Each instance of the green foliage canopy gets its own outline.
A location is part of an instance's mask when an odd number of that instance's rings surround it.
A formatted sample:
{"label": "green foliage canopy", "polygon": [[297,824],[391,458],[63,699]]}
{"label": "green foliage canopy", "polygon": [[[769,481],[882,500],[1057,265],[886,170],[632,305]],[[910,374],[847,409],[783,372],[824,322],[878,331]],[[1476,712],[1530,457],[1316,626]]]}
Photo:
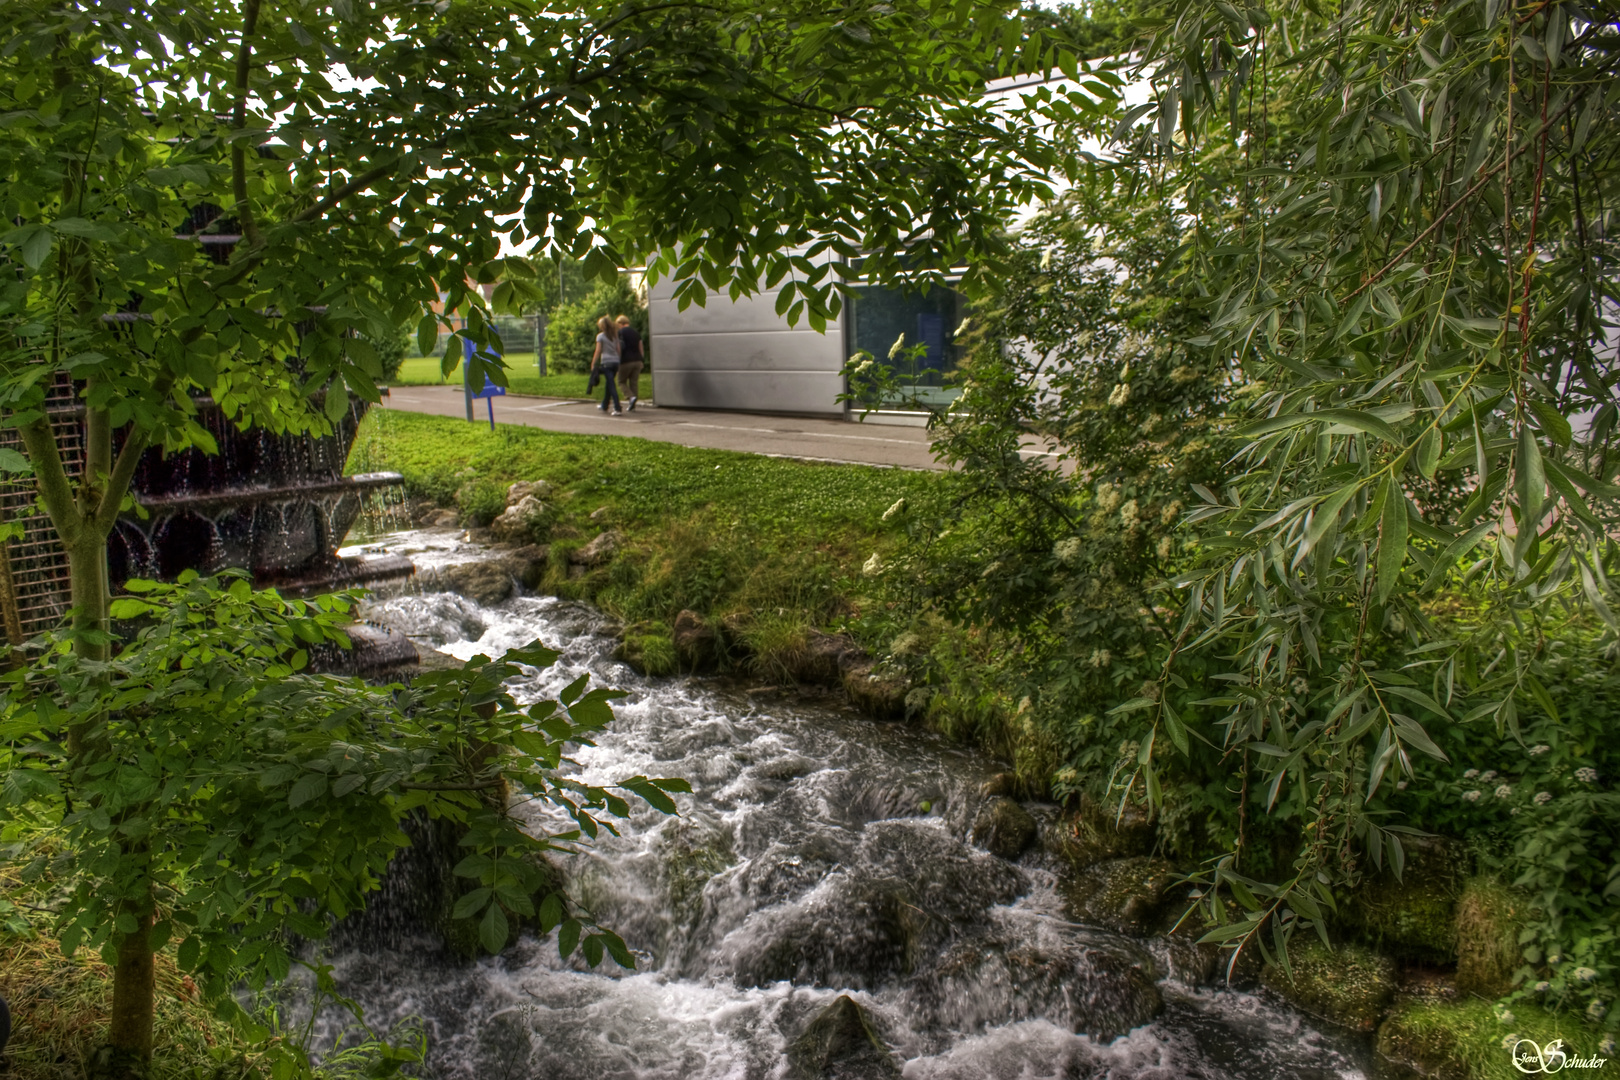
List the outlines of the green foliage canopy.
{"label": "green foliage canopy", "polygon": [[[1111,777],[1116,800],[1197,782],[1227,851],[1209,865],[1203,894],[1214,941],[1280,954],[1296,929],[1326,933],[1338,904],[1370,873],[1401,872],[1414,783],[1458,783],[1453,754],[1520,761],[1517,779],[1484,794],[1516,811],[1498,867],[1535,894],[1545,916],[1525,942],[1524,980],[1550,982],[1612,1025],[1620,919],[1620,833],[1613,824],[1605,744],[1589,724],[1559,720],[1570,648],[1600,654],[1586,623],[1613,637],[1616,503],[1613,222],[1620,34],[1595,5],[1460,1],[1421,11],[1381,0],[1355,0],[1331,10],[1306,0],[1242,8],[1175,0],[1159,5],[1136,70],[1154,96],[1097,130],[1110,147],[1074,195],[1032,230],[1003,287],[986,297],[982,337],[957,404],[939,423],[943,450],[965,466],[962,509],[917,531],[929,558],[912,580],[934,606],[1002,625],[1033,647],[1030,715],[1055,767],[1069,759]],[[1257,817],[1292,838],[1270,864],[1256,846]]]}
{"label": "green foliage canopy", "polygon": [[[228,1011],[240,979],[258,986],[286,977],[292,964],[291,940],[325,938],[329,921],[361,908],[406,838],[400,823],[414,812],[463,825],[467,854],[454,871],[475,885],[456,906],[455,917],[477,919],[480,941],[493,952],[506,946],[510,918],[527,917],[557,935],[564,956],[579,947],[593,966],[607,953],[625,967],[635,966],[622,941],[559,893],[540,890],[544,879],[527,855],[574,848],[629,814],[628,793],[666,813],[676,809],[668,793],[689,790],[684,781],[631,777],[612,790],[568,778],[565,745],[583,745],[612,718],[614,692],[576,680],[556,698],[520,707],[503,684],[525,669],[548,667],[558,654],[535,643],[494,660],[476,656],[466,668],[419,674],[408,689],[306,671],[311,651],[348,645],[341,625],[352,618],[351,598],[339,594],[304,603],[252,590],[243,577],[217,583],[186,572],[175,585],[136,581],[112,607],[115,618],[137,620],[142,629],[110,663],[76,656],[67,633],[41,640],[28,663],[0,676],[1,824],[18,819],[71,855],[76,872],[54,915],[63,949],[93,948],[113,965],[143,924],[152,951],[177,942],[176,962]],[[570,831],[535,837],[507,813],[507,793],[557,806],[576,823]],[[108,718],[94,733],[95,756],[68,753],[66,732],[96,713]]]}

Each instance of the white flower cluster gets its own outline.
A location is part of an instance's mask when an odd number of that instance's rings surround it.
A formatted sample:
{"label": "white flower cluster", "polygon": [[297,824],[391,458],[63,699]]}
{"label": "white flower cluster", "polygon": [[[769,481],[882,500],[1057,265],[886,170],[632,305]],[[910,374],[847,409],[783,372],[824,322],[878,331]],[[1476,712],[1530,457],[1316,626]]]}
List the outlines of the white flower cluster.
{"label": "white flower cluster", "polygon": [[1471,802],[1477,801],[1481,796],[1481,792],[1477,790],[1470,790],[1462,793],[1461,797],[1464,801]]}
{"label": "white flower cluster", "polygon": [[862,571],[865,576],[875,576],[882,572],[883,565],[879,554],[874,552],[868,560],[863,564]]}
{"label": "white flower cluster", "polygon": [[1463,773],[1463,778],[1470,780],[1479,776],[1480,771],[1474,768],[1470,768]]}
{"label": "white flower cluster", "polygon": [[1110,650],[1104,649],[1098,649],[1093,651],[1089,659],[1090,665],[1095,668],[1105,668],[1110,666],[1112,658]]}
{"label": "white flower cluster", "polygon": [[1534,796],[1533,801],[1538,806],[1544,805],[1552,800],[1553,797],[1550,792],[1545,791],[1541,791]]}
{"label": "white flower cluster", "polygon": [[1139,523],[1139,507],[1136,499],[1131,499],[1121,507],[1120,512],[1123,526],[1127,531],[1134,530]]}
{"label": "white flower cluster", "polygon": [[1079,563],[1083,545],[1081,539],[1077,537],[1070,537],[1058,541],[1053,548],[1053,556],[1062,564],[1073,567]]}
{"label": "white flower cluster", "polygon": [[1302,676],[1295,676],[1291,682],[1290,686],[1294,695],[1299,696],[1303,696],[1309,692],[1309,682]]}
{"label": "white flower cluster", "polygon": [[1130,394],[1130,385],[1124,382],[1115,385],[1108,398],[1108,405],[1112,407],[1120,407],[1128,402]]}
{"label": "white flower cluster", "polygon": [[1607,1004],[1600,1000],[1594,999],[1589,1005],[1586,1011],[1588,1018],[1595,1022],[1600,1021],[1605,1015],[1607,1011]]}
{"label": "white flower cluster", "polygon": [[1512,787],[1506,784],[1502,784],[1495,789],[1494,794],[1497,799],[1505,799],[1511,797],[1512,793]]}
{"label": "white flower cluster", "polygon": [[1550,981],[1542,980],[1534,984],[1533,990],[1538,993],[1546,993],[1550,988]]}
{"label": "white flower cluster", "polygon": [[1575,770],[1574,775],[1577,780],[1584,783],[1595,783],[1598,778],[1596,770],[1590,767],[1582,767]]}
{"label": "white flower cluster", "polygon": [[1120,506],[1123,499],[1122,493],[1111,483],[1103,482],[1097,488],[1097,505],[1099,510],[1106,514],[1111,513]]}
{"label": "white flower cluster", "polygon": [[1538,756],[1550,751],[1550,746],[1545,744],[1539,744],[1529,748],[1527,752],[1530,757]]}
{"label": "white flower cluster", "polygon": [[906,507],[906,499],[902,496],[892,505],[888,508],[882,516],[882,519],[885,523],[904,511]]}
{"label": "white flower cluster", "polygon": [[895,360],[898,356],[905,346],[905,334],[902,332],[891,347],[888,355],[890,360]]}
{"label": "white flower cluster", "polygon": [[1480,775],[1480,779],[1482,783],[1488,783],[1495,779],[1498,774],[1495,770],[1489,770]]}
{"label": "white flower cluster", "polygon": [[1596,978],[1597,973],[1593,968],[1585,966],[1578,966],[1571,974],[1577,980],[1583,982],[1590,982]]}

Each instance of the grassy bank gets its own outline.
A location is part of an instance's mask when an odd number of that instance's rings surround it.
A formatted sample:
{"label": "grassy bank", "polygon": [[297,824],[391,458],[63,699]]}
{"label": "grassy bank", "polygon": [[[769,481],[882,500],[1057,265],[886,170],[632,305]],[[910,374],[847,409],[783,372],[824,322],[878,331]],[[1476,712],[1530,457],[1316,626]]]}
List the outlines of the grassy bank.
{"label": "grassy bank", "polygon": [[[941,487],[939,475],[863,466],[819,464],[616,437],[561,434],[523,428],[490,429],[452,419],[381,410],[368,417],[349,464],[352,472],[386,469],[401,472],[410,496],[458,509],[467,523],[485,524],[504,509],[506,487],[517,480],[544,480],[553,486],[547,527],[534,538],[552,546],[552,570],[542,587],[557,594],[589,599],[627,622],[664,636],[682,609],[727,622],[747,646],[746,664],[766,675],[803,646],[810,629],[851,630],[861,636],[873,589],[862,567],[898,542],[902,515],[883,516],[899,500],[927,500]],[[623,540],[613,561],[580,576],[571,576],[566,555],[608,528],[619,530]]]}
{"label": "grassy bank", "polygon": [[[588,374],[569,372],[541,376],[536,373],[535,353],[511,353],[505,357],[508,366],[509,390],[512,394],[564,398],[587,398]],[[442,385],[459,382],[461,378],[459,366],[447,379],[441,374],[440,359],[433,357],[406,358],[392,384],[402,386]],[[650,373],[643,376],[640,384],[643,399],[653,401]]]}

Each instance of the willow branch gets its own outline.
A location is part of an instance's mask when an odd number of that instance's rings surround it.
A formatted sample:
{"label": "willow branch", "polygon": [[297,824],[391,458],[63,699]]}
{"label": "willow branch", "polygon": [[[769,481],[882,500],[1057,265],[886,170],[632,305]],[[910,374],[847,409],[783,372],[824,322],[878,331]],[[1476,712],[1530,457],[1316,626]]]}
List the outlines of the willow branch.
{"label": "willow branch", "polygon": [[[1345,297],[1345,301],[1350,300],[1369,288],[1400,263],[1402,259],[1432,234],[1448,219],[1450,215],[1466,203],[1498,173],[1507,168],[1512,160],[1524,152],[1525,146],[1506,154],[1501,163],[1494,166],[1482,176],[1461,196],[1437,216],[1431,224],[1384,265],[1357,288]],[[1543,124],[1544,130],[1562,118],[1574,104],[1574,99]]]}

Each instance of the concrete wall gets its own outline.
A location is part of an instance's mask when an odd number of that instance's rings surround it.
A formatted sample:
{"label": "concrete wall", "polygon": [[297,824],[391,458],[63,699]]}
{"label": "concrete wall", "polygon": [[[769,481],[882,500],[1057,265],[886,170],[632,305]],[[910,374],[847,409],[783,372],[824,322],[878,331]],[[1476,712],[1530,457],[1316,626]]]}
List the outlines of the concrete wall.
{"label": "concrete wall", "polygon": [[680,312],[672,298],[675,286],[666,279],[649,289],[649,332],[653,362],[653,395],[659,407],[708,408],[780,413],[845,415],[845,407],[835,399],[845,388],[839,373],[846,359],[843,319],[830,323],[824,335],[808,328],[803,321],[794,329],[775,313],[776,289],[734,302],[725,295],[710,294],[705,307],[691,306]]}

